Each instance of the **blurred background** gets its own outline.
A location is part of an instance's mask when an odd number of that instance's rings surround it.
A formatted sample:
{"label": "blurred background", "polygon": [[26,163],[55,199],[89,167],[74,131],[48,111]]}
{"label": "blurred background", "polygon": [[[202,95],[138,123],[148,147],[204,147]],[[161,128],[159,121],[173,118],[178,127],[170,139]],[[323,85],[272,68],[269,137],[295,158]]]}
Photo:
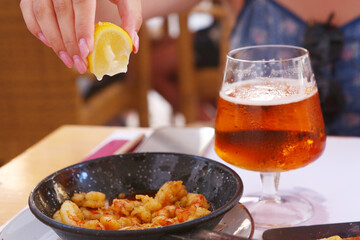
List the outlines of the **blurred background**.
{"label": "blurred background", "polygon": [[225,57],[228,50],[228,37],[230,33],[231,18],[226,8],[218,1],[204,0],[191,11],[148,20],[143,26],[140,32],[140,53],[131,55],[128,73],[105,78],[100,82],[91,74],[80,75],[73,69],[68,69],[52,51],[33,36],[27,29],[20,12],[19,1],[9,0],[0,0],[0,7],[0,87],[0,166],[4,164],[59,127],[66,124],[98,125],[140,127],[158,127],[168,125],[213,125],[219,88],[221,84]]}

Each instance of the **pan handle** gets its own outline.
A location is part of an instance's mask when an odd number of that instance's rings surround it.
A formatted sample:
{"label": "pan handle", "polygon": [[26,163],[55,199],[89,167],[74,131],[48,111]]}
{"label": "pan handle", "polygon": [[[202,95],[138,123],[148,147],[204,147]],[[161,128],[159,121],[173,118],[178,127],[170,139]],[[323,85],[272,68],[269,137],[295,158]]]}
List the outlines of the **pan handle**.
{"label": "pan handle", "polygon": [[161,238],[161,240],[248,240],[247,238],[239,237],[240,236],[231,235],[219,232],[203,229],[198,229],[185,234],[172,234],[166,235]]}

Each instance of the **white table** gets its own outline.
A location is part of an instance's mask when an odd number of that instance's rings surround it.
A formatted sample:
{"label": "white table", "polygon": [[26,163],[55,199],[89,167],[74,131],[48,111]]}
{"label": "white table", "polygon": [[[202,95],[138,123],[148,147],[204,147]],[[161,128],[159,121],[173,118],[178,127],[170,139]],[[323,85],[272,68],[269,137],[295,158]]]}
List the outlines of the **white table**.
{"label": "white table", "polygon": [[[318,160],[303,168],[281,174],[279,189],[294,191],[311,200],[315,210],[313,218],[301,225],[306,225],[360,221],[360,208],[358,204],[360,197],[360,192],[358,187],[360,166],[360,138],[350,137],[331,137],[327,138],[327,145],[323,154]],[[63,126],[33,146],[6,165],[0,168],[0,192],[2,196],[0,200],[0,226],[26,206],[29,192],[41,179],[53,172],[83,159],[97,146],[110,135],[116,131],[128,131],[128,128],[123,128],[84,126]],[[243,170],[229,165],[218,157],[211,146],[204,156],[221,162],[233,168],[242,178],[244,185],[244,195],[261,191],[260,173]],[[151,129],[139,129],[130,129],[144,133],[152,133]],[[261,229],[256,231],[254,238],[261,239]],[[51,155],[51,161],[48,160]]]}
{"label": "white table", "polygon": [[[314,210],[314,214],[312,218],[300,225],[307,225],[358,221],[360,221],[360,190],[359,186],[360,182],[360,138],[352,137],[338,137],[328,136],[325,150],[320,158],[311,164],[303,168],[287,172],[281,174],[280,181],[279,190],[292,191],[308,199],[313,204]],[[232,166],[219,158],[216,154],[212,146],[204,156],[219,161],[233,168],[239,175],[243,181],[244,185],[244,195],[261,191],[261,183],[259,173],[245,170]],[[259,240],[263,230],[257,228],[253,237]]]}

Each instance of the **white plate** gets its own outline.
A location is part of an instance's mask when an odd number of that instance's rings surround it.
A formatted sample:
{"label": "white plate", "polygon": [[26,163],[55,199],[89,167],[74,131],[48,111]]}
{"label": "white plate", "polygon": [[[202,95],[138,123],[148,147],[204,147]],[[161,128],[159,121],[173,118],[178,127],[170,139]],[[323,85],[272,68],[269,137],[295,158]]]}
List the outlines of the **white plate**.
{"label": "white plate", "polygon": [[[24,239],[29,240],[61,240],[52,229],[41,222],[35,218],[28,207],[26,207],[16,215],[6,224],[0,227],[0,240],[20,240]],[[217,230],[225,233],[247,238],[251,239],[254,229],[253,220],[244,206],[239,204],[228,212],[216,228]]]}
{"label": "white plate", "polygon": [[60,239],[51,228],[45,225],[41,222],[35,218],[28,207],[26,207],[21,211],[11,220],[3,227],[0,233],[0,240],[20,240],[24,239],[29,240],[60,240]]}

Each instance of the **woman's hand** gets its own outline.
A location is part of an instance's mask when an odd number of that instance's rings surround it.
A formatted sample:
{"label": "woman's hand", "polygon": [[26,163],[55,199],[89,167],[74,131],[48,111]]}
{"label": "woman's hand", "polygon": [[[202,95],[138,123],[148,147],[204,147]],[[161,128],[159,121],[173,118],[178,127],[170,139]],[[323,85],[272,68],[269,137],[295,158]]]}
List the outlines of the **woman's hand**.
{"label": "woman's hand", "polygon": [[142,22],[142,7],[141,0],[112,0],[110,1],[117,5],[119,14],[120,17],[122,22],[122,26],[124,29],[130,36],[132,40],[135,49],[135,53],[138,51],[139,47],[139,39],[138,34],[137,34],[141,26]]}
{"label": "woman's hand", "polygon": [[[52,48],[65,65],[70,68],[75,66],[80,73],[85,73],[87,69],[87,63],[86,58],[93,49],[94,45],[94,28],[96,9],[96,0],[21,0],[20,7],[26,24],[30,32],[39,39],[46,45]],[[129,34],[133,41],[136,53],[139,46],[139,41],[137,33],[142,23],[141,12],[141,5],[140,0],[110,0],[117,5],[119,15],[122,21],[122,26]]]}

